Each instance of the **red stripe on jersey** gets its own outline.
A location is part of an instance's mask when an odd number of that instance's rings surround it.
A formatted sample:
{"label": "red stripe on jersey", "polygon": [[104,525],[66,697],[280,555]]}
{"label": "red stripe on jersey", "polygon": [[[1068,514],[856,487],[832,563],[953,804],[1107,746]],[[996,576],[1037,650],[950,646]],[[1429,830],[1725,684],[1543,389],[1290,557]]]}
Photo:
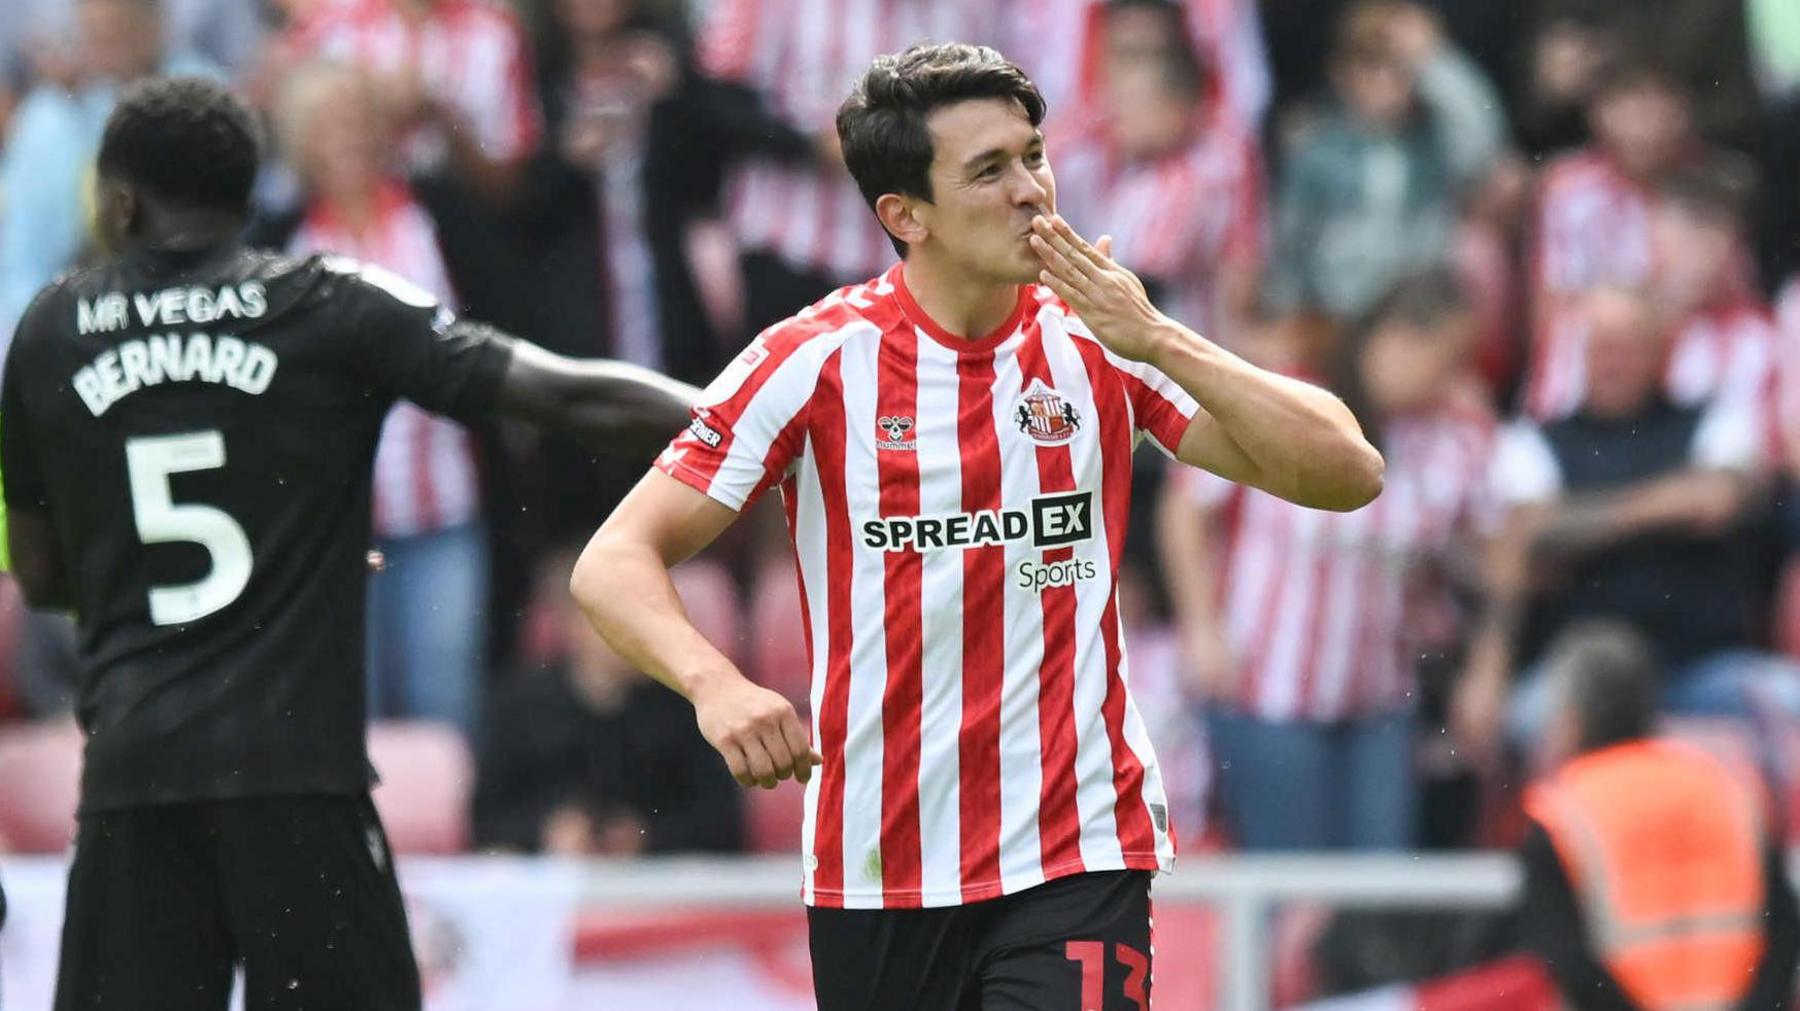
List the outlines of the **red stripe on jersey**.
{"label": "red stripe on jersey", "polygon": [[[1043,871],[1049,876],[1082,867],[1075,759],[1078,744],[1074,726],[1074,676],[1076,589],[1072,586],[1046,588],[1041,594],[1044,629],[1044,654],[1040,667],[1038,700],[1042,771],[1039,816],[1041,858]],[[1054,388],[1054,380],[1047,363],[1037,316],[1032,316],[1024,325],[1025,338],[1018,353],[1022,391],[1035,380]],[[1040,492],[1070,491],[1076,488],[1067,446],[1036,446]],[[1046,549],[1042,560],[1047,565],[1073,558],[1073,547]]]}
{"label": "red stripe on jersey", "polygon": [[[1133,431],[1123,390],[1099,345],[1077,339],[1098,415],[1102,468],[1102,498],[1111,573],[1114,580],[1122,562],[1129,512]],[[1156,841],[1143,798],[1144,768],[1125,738],[1126,687],[1121,673],[1122,657],[1116,595],[1109,595],[1101,621],[1107,676],[1102,712],[1113,759],[1116,831],[1123,854],[1155,852]]]}
{"label": "red stripe on jersey", "polygon": [[[844,887],[843,839],[847,725],[853,620],[852,602],[847,592],[828,592],[826,681],[818,719],[820,751],[824,758],[815,823],[814,853],[817,863],[814,875],[814,894],[841,895]],[[841,354],[834,352],[821,369],[811,412],[810,436],[825,509],[827,587],[833,590],[850,587],[853,577],[853,552],[845,476],[846,423],[841,372]]]}
{"label": "red stripe on jersey", "polygon": [[[890,896],[919,896],[922,864],[919,791],[922,698],[922,614],[923,554],[914,550],[883,552],[887,675],[882,704],[883,742],[881,854],[883,889]],[[895,324],[886,329],[878,353],[877,404],[878,430],[890,419],[905,419],[909,427],[898,441],[911,441],[916,430],[918,339],[915,329],[896,313]],[[916,450],[885,450],[876,448],[880,515],[914,517],[920,514],[919,462]],[[885,429],[875,436],[881,442],[895,438]]]}
{"label": "red stripe on jersey", "polygon": [[[991,892],[973,893],[970,884],[999,881],[1001,795],[999,745],[1005,658],[1005,626],[994,618],[1005,613],[1005,546],[991,545],[964,550],[963,629],[963,706],[959,742],[960,860],[965,902],[991,897]],[[958,439],[963,453],[961,472],[963,511],[1000,510],[1002,465],[993,413],[994,354],[990,352],[959,357]]]}

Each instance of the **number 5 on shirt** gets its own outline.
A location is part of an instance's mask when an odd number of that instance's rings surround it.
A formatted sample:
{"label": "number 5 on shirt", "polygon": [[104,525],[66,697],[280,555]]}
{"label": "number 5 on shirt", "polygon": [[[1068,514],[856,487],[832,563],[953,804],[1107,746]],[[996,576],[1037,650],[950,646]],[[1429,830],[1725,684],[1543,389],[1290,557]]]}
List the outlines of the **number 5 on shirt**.
{"label": "number 5 on shirt", "polygon": [[136,528],[145,545],[178,542],[198,543],[211,557],[211,570],[206,577],[189,584],[151,587],[148,598],[151,621],[160,627],[196,621],[233,603],[248,583],[253,562],[249,540],[241,525],[224,511],[207,505],[173,503],[169,477],[173,474],[220,468],[227,462],[222,434],[213,430],[184,434],[129,439],[125,445]]}

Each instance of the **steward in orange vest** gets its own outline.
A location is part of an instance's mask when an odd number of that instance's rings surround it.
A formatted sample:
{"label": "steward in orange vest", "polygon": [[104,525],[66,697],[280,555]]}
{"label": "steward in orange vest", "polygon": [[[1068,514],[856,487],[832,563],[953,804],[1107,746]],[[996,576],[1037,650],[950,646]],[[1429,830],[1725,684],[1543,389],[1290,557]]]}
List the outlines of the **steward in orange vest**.
{"label": "steward in orange vest", "polygon": [[1569,1005],[1581,1011],[1761,1011],[1789,1006],[1800,949],[1800,914],[1787,881],[1766,793],[1757,775],[1689,745],[1651,738],[1657,675],[1647,650],[1629,629],[1589,625],[1567,635],[1551,661],[1562,695],[1553,730],[1573,757],[1526,792],[1525,806],[1533,824],[1522,851],[1525,885],[1522,924],[1526,945],[1541,955]]}

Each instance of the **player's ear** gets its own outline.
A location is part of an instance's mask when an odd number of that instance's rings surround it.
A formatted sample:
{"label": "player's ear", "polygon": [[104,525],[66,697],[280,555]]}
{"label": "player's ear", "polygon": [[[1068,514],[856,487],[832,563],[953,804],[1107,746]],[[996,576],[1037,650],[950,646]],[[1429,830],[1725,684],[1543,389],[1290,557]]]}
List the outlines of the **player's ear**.
{"label": "player's ear", "polygon": [[917,244],[925,240],[930,232],[918,215],[913,201],[896,193],[887,193],[877,199],[875,209],[878,219],[891,235],[910,245]]}
{"label": "player's ear", "polygon": [[94,188],[94,213],[93,230],[97,241],[103,252],[113,256],[122,251],[125,240],[136,230],[141,209],[132,189],[115,180],[102,177],[96,180]]}

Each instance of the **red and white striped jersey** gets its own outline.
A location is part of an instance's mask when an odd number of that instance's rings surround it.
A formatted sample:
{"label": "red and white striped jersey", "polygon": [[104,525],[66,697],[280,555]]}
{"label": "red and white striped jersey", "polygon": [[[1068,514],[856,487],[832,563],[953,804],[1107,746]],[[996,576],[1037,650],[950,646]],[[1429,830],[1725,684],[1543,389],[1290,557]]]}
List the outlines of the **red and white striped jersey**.
{"label": "red and white striped jersey", "polygon": [[[761,93],[774,113],[799,130],[814,134],[834,128],[836,110],[875,57],[924,41],[999,44],[1006,3],[959,0],[717,0],[699,38],[699,66],[710,76],[743,84]],[[732,172],[727,194],[727,212],[742,247],[772,253],[791,265],[842,279],[872,276],[894,261],[894,249],[847,172],[779,162],[770,158],[749,158]]]}
{"label": "red and white striped jersey", "polygon": [[[381,76],[403,74],[415,66],[425,89],[457,111],[489,159],[512,160],[531,154],[539,141],[543,126],[530,71],[528,45],[516,17],[507,8],[487,0],[438,0],[427,19],[416,24],[396,11],[388,0],[334,0],[324,11],[302,23],[295,46],[306,54],[350,62]],[[409,155],[416,167],[444,157],[444,138],[417,134],[409,139]]]}
{"label": "red and white striped jersey", "polygon": [[1606,285],[1633,287],[1644,283],[1650,275],[1653,256],[1650,222],[1652,194],[1599,151],[1589,148],[1561,156],[1546,169],[1539,185],[1531,252],[1534,304],[1543,308],[1553,297],[1577,294]]}
{"label": "red and white striped jersey", "polygon": [[1086,119],[1080,129],[1058,130],[1050,145],[1050,158],[1057,182],[1058,205],[1079,233],[1091,235],[1112,234],[1116,260],[1164,285],[1160,306],[1171,316],[1218,340],[1215,329],[1220,316],[1217,285],[1220,269],[1227,264],[1260,264],[1265,249],[1264,178],[1257,142],[1227,117],[1213,117],[1185,149],[1154,161],[1126,162],[1105,139],[1104,122]]}
{"label": "red and white striped jersey", "polygon": [[[1029,74],[1046,99],[1053,119],[1081,118],[1097,96],[1103,51],[1102,18],[1105,0],[1016,0],[1003,50]],[[1182,5],[1190,42],[1209,73],[1211,113],[1224,113],[1253,131],[1259,128],[1273,92],[1256,0],[1184,0]]]}
{"label": "red and white striped jersey", "polygon": [[1229,701],[1263,720],[1335,721],[1393,712],[1416,703],[1413,658],[1443,614],[1442,590],[1430,576],[1456,537],[1481,530],[1489,521],[1488,475],[1496,436],[1492,418],[1455,410],[1396,419],[1386,424],[1383,450],[1387,465],[1383,494],[1367,508],[1345,514],[1309,509],[1198,470],[1183,476],[1197,504],[1227,521],[1221,578],[1222,622],[1242,694]]}
{"label": "red and white striped jersey", "polygon": [[[401,537],[436,531],[475,520],[480,512],[478,473],[472,445],[466,430],[459,424],[403,400],[390,409],[383,426],[374,468],[373,491],[373,530],[378,537]],[[394,184],[383,192],[376,227],[360,235],[351,231],[324,204],[315,204],[290,242],[290,252],[302,255],[318,252],[338,254],[387,269],[423,289],[445,305],[457,305],[431,221],[402,185]]]}
{"label": "red and white striped jersey", "polygon": [[825,763],[808,785],[803,833],[805,901],[825,907],[892,908],[953,905],[988,899],[1081,871],[1170,868],[1174,846],[1160,771],[1131,694],[1114,590],[1130,499],[1130,455],[1141,435],[1172,453],[1198,406],[1167,376],[1112,354],[1042,286],[1022,286],[1012,317],[981,340],[950,336],[919,310],[897,265],[872,282],[843,289],[762,335],[709,387],[690,427],[659,459],[658,468],[734,509],[779,484],[797,555],[811,672],[812,733]]}
{"label": "red and white striped jersey", "polygon": [[[1760,419],[1767,419],[1774,409],[1775,375],[1780,338],[1769,308],[1754,299],[1730,300],[1697,312],[1679,326],[1670,346],[1664,389],[1671,402],[1685,406],[1726,401]],[[1563,417],[1577,410],[1585,400],[1588,380],[1586,327],[1577,308],[1566,308],[1554,316],[1541,344],[1526,394],[1527,413],[1543,421]]]}

